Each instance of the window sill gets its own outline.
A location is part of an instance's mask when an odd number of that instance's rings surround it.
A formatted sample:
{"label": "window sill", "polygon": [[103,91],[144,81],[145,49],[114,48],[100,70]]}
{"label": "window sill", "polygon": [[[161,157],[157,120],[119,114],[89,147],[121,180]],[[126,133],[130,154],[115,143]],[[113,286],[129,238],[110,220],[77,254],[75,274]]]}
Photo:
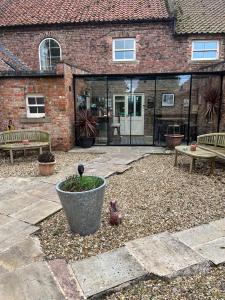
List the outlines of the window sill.
{"label": "window sill", "polygon": [[211,63],[217,63],[222,61],[224,60],[218,59],[214,59],[216,60],[212,59],[210,60],[190,60],[190,63],[195,64],[199,64],[204,63],[202,64]]}
{"label": "window sill", "polygon": [[50,117],[34,118],[32,118],[24,117],[20,119],[21,123],[29,123],[27,124],[32,123],[51,123],[51,119]]}
{"label": "window sill", "polygon": [[136,60],[132,60],[134,61],[112,61],[113,64],[136,64],[139,62]]}

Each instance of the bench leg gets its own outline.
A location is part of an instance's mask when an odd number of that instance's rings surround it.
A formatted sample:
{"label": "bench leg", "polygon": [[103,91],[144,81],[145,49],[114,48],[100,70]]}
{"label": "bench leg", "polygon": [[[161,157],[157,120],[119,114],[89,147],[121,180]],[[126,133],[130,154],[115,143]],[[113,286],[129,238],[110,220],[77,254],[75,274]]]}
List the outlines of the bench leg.
{"label": "bench leg", "polygon": [[210,162],[210,174],[213,175],[214,174],[215,166],[215,159],[211,159]]}
{"label": "bench leg", "polygon": [[12,165],[14,163],[13,158],[13,150],[11,149],[9,150],[10,154],[10,159]]}
{"label": "bench leg", "polygon": [[178,159],[178,151],[175,150],[175,159],[174,166],[177,167]]}
{"label": "bench leg", "polygon": [[42,154],[42,147],[39,148],[39,153]]}
{"label": "bench leg", "polygon": [[192,157],[191,159],[190,168],[189,172],[192,173],[193,169],[195,166],[195,159]]}

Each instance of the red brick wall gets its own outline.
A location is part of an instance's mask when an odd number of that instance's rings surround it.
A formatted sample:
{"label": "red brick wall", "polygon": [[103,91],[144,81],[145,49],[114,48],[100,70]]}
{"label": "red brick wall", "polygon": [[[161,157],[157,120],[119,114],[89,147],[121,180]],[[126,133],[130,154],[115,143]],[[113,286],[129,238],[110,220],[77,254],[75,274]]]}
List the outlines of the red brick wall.
{"label": "red brick wall", "polygon": [[[172,27],[169,23],[152,23],[150,24],[102,25],[90,26],[60,26],[60,28],[51,27],[14,29],[10,31],[0,31],[0,39],[2,44],[16,55],[32,69],[39,69],[39,61],[38,50],[40,42],[47,37],[52,37],[59,41],[62,48],[63,60],[67,61],[83,69],[96,73],[138,73],[181,72],[186,71],[211,64],[209,63],[196,63],[191,60],[191,41],[199,37],[174,37]],[[135,37],[137,42],[137,61],[128,63],[118,63],[112,61],[112,39],[120,37]],[[203,36],[199,38],[218,39],[221,41],[220,46],[220,59],[223,60],[225,56],[225,37],[216,36]]]}
{"label": "red brick wall", "polygon": [[[72,86],[72,81],[70,81],[70,77],[65,76],[65,79],[57,77],[47,78],[10,78],[0,79],[0,101],[1,105],[0,112],[0,131],[5,130],[9,119],[12,119],[16,129],[21,129],[34,128],[46,130],[50,132],[52,137],[52,145],[54,149],[63,150],[69,150],[74,144],[74,130],[73,109]],[[42,94],[45,98],[45,104],[46,118],[43,120],[48,120],[50,117],[50,122],[43,123],[38,119],[32,122],[26,123],[30,119],[26,119],[26,94]]]}

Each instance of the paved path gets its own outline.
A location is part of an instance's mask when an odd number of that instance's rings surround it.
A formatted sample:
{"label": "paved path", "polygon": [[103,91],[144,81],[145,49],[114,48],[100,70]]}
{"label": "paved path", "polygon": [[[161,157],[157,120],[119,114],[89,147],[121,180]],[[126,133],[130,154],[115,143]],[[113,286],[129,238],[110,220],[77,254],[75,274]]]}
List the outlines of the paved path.
{"label": "paved path", "polygon": [[[65,299],[76,300],[101,295],[121,286],[127,285],[134,281],[142,280],[153,275],[165,278],[171,278],[181,275],[186,275],[204,271],[212,265],[217,265],[225,262],[225,219],[219,220],[180,232],[172,234],[166,232],[156,235],[128,242],[124,247],[80,261],[68,263],[64,260],[53,260],[49,262],[44,261],[41,247],[38,239],[32,235],[39,229],[38,223],[59,210],[61,206],[55,191],[55,183],[73,173],[75,168],[74,166],[47,178],[42,177],[30,178],[0,178],[0,300],[61,300]],[[90,152],[99,153],[104,153],[98,158],[86,164],[86,173],[100,175],[106,177],[123,172],[130,168],[130,163],[139,159],[150,153],[163,153],[164,149],[148,147],[93,147]],[[81,151],[80,148],[72,151]]]}

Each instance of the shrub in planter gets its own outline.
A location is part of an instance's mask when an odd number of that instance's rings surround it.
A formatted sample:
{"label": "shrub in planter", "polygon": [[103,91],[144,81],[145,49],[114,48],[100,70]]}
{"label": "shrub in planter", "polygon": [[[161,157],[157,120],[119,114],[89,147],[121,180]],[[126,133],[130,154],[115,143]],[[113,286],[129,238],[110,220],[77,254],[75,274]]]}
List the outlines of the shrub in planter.
{"label": "shrub in planter", "polygon": [[43,176],[48,176],[53,174],[55,169],[55,157],[53,153],[49,152],[44,152],[38,156],[39,174]]}
{"label": "shrub in planter", "polygon": [[72,232],[77,233],[81,235],[88,235],[93,233],[97,231],[100,227],[101,215],[102,208],[106,183],[104,178],[96,176],[82,176],[82,171],[80,176],[77,175],[71,176],[65,180],[57,184],[56,189],[67,218],[70,228]]}
{"label": "shrub in planter", "polygon": [[92,115],[90,111],[86,109],[81,109],[83,110],[80,110],[77,116],[76,128],[76,132],[79,132],[78,142],[79,146],[84,147],[82,148],[87,148],[91,147],[94,143],[95,141],[95,137],[97,132],[96,128],[97,124],[95,117],[93,116]]}

